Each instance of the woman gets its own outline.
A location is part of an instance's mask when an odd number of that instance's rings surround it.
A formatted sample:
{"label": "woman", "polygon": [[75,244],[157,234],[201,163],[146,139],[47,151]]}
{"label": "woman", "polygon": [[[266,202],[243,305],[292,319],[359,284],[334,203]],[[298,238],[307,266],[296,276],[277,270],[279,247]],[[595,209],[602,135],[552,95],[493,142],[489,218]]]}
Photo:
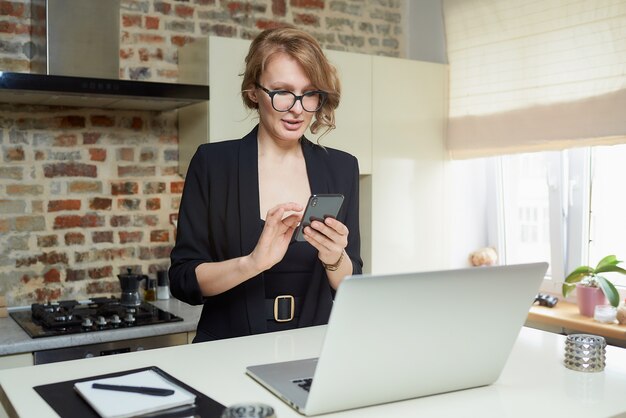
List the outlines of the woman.
{"label": "woman", "polygon": [[[194,342],[205,341],[327,323],[335,290],[346,276],[361,273],[360,242],[358,223],[358,166],[356,158],[346,153],[314,144],[303,136],[308,127],[315,134],[322,126],[328,130],[334,128],[334,110],[339,104],[340,86],[335,70],[329,63],[313,37],[291,26],[265,30],[251,43],[241,89],[244,105],[259,112],[259,124],[242,139],[200,145],[192,160],[187,173],[179,214],[176,244],[171,254],[170,282],[173,295],[190,304],[204,304]],[[346,197],[337,218],[313,222],[304,229],[305,242],[295,242],[292,238],[310,194],[339,193]]]}

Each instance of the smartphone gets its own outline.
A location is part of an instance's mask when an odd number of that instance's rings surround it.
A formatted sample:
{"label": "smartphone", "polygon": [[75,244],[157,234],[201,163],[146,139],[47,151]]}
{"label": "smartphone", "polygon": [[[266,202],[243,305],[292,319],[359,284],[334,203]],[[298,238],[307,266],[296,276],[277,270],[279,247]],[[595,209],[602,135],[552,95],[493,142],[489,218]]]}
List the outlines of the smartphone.
{"label": "smartphone", "polygon": [[310,196],[307,204],[300,224],[295,232],[295,241],[305,241],[303,234],[303,229],[311,224],[312,221],[317,220],[322,222],[328,217],[336,218],[342,205],[344,198],[344,196],[340,194],[318,194]]}

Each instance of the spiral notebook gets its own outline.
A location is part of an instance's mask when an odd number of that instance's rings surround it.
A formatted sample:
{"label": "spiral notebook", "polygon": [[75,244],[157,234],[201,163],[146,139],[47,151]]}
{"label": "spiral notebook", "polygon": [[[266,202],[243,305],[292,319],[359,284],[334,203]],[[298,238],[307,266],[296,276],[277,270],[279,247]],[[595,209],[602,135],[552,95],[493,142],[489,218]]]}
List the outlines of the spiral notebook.
{"label": "spiral notebook", "polygon": [[[195,403],[196,396],[190,392],[167,380],[153,370],[145,370],[139,372],[108,378],[101,378],[75,383],[74,388],[93,409],[103,418],[126,418],[185,405],[191,405]],[[173,394],[166,396],[157,396],[146,394],[92,388],[94,383],[140,387],[147,387],[174,390]]]}
{"label": "spiral notebook", "polygon": [[[154,366],[141,368],[65,381],[37,386],[33,388],[51,407],[61,418],[99,418],[99,413],[76,390],[75,385],[85,382],[91,383],[111,378],[122,377],[145,371],[152,371],[169,383],[190,393],[195,396],[195,406],[192,404],[163,409],[151,413],[147,412],[150,417],[160,417],[187,416],[191,415],[209,418],[220,418],[225,407],[196,389],[175,378],[158,367]],[[191,413],[184,414],[189,409]]]}

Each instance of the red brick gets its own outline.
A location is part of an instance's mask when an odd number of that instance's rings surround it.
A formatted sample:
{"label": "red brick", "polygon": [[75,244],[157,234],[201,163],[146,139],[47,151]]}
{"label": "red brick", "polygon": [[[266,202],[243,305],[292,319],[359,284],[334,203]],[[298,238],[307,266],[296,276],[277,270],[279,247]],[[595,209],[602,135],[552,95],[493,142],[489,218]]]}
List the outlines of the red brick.
{"label": "red brick", "polygon": [[92,242],[95,243],[102,243],[104,242],[109,243],[113,243],[113,232],[111,231],[94,231],[91,236],[92,238]]}
{"label": "red brick", "polygon": [[93,148],[94,149],[89,149],[90,159],[92,161],[105,161],[107,156],[107,152],[105,149]]}
{"label": "red brick", "polygon": [[96,197],[96,198],[91,199],[89,203],[89,208],[93,210],[110,210],[112,207],[112,199],[110,198],[100,198]]}
{"label": "red brick", "polygon": [[144,34],[138,34],[136,38],[137,43],[144,43],[161,44],[165,43],[165,39],[164,37],[160,35]]}
{"label": "red brick", "polygon": [[22,147],[13,147],[9,148],[4,151],[5,159],[7,161],[24,161],[25,157],[25,155],[24,151]]}
{"label": "red brick", "polygon": [[325,5],[325,1],[323,0],[290,0],[290,5],[293,7],[312,9],[318,9],[323,10]]}
{"label": "red brick", "polygon": [[100,216],[92,214],[82,216],[76,215],[71,215],[57,216],[54,221],[53,229],[63,229],[76,228],[80,227],[83,228],[104,226],[104,218]]}
{"label": "red brick", "polygon": [[135,242],[136,243],[141,241],[143,237],[143,232],[139,231],[127,232],[129,231],[120,231],[119,234],[120,243],[123,244]]}
{"label": "red brick", "polygon": [[56,269],[53,268],[44,273],[43,279],[44,277],[44,283],[49,283],[60,282],[60,272]]}
{"label": "red brick", "polygon": [[44,248],[56,246],[58,245],[58,239],[56,235],[48,235],[44,236],[41,236],[37,237],[37,243],[38,247]]}
{"label": "red brick", "polygon": [[57,163],[44,165],[44,176],[48,178],[61,177],[90,177],[94,178],[97,177],[97,167],[93,165],[71,162],[73,163]]}
{"label": "red brick", "polygon": [[36,161],[41,161],[46,159],[46,155],[45,152],[37,150],[36,152],[35,150],[35,156],[34,156]]}
{"label": "red brick", "polygon": [[86,274],[85,270],[79,270],[67,269],[66,272],[66,276],[65,281],[68,282],[78,281],[83,280],[86,278]]}
{"label": "red brick", "polygon": [[262,30],[274,28],[279,27],[283,24],[282,23],[278,21],[274,21],[268,20],[260,19],[256,21],[256,26],[257,28]]}
{"label": "red brick", "polygon": [[132,48],[121,48],[119,54],[120,58],[123,59],[129,59],[133,57],[134,55],[134,49]]}
{"label": "red brick", "polygon": [[88,294],[92,295],[105,294],[109,295],[112,294],[116,294],[120,293],[119,280],[113,281],[97,281],[88,283],[86,290]]}
{"label": "red brick", "polygon": [[154,176],[156,171],[154,166],[144,166],[146,167],[138,166],[118,166],[118,177],[126,177],[130,176],[135,177],[150,177]]}
{"label": "red brick", "polygon": [[173,35],[175,36],[171,36],[171,43],[176,46],[181,47],[188,43],[194,42],[192,41],[195,40],[191,37],[187,36]]}
{"label": "red brick", "polygon": [[161,207],[161,202],[160,198],[151,198],[146,200],[146,209],[151,211],[155,210],[159,210]]}
{"label": "red brick", "polygon": [[182,193],[183,191],[184,185],[184,181],[175,181],[170,183],[170,187],[171,193]]}
{"label": "red brick", "polygon": [[157,73],[159,77],[171,79],[175,80],[178,78],[179,74],[180,73],[176,70],[166,69],[157,69]]}
{"label": "red brick", "polygon": [[129,195],[138,193],[138,183],[134,182],[116,182],[111,184],[111,192],[114,196],[119,195]]}
{"label": "red brick", "polygon": [[90,117],[90,121],[92,125],[92,126],[99,127],[111,127],[115,125],[115,119],[116,118],[103,115],[93,115]]}
{"label": "red brick", "polygon": [[156,12],[167,15],[170,14],[172,8],[171,4],[164,2],[160,1],[156,1],[155,3],[154,1],[154,8]]}
{"label": "red brick", "polygon": [[134,220],[134,225],[138,227],[145,226],[149,226],[154,227],[158,225],[159,223],[159,217],[155,215],[135,215]]}
{"label": "red brick", "polygon": [[33,185],[11,184],[6,185],[6,190],[7,194],[12,196],[19,195],[39,195],[43,193],[43,185]]}
{"label": "red brick", "polygon": [[169,231],[165,230],[154,230],[156,231],[151,231],[150,236],[150,241],[153,242],[169,242]]}
{"label": "red brick", "polygon": [[56,137],[55,138],[53,144],[55,146],[74,146],[78,144],[77,136],[73,134],[63,134]]}
{"label": "red brick", "polygon": [[97,279],[109,277],[112,277],[113,273],[112,266],[106,266],[98,268],[88,269],[87,273],[89,277],[93,279]]}
{"label": "red brick", "polygon": [[275,16],[286,16],[286,0],[272,0],[272,14]]}
{"label": "red brick", "polygon": [[140,15],[123,15],[122,18],[122,26],[126,28],[127,27],[141,27],[142,20]]}
{"label": "red brick", "polygon": [[153,29],[158,30],[159,28],[160,23],[160,19],[157,17],[146,16],[145,18],[144,25],[146,29]]}
{"label": "red brick", "polygon": [[121,216],[117,215],[119,216],[112,216],[110,220],[110,225],[113,227],[122,227],[129,226],[131,223],[130,217],[125,215]]}
{"label": "red brick", "polygon": [[102,186],[100,182],[96,181],[91,182],[87,181],[74,181],[70,182],[68,186],[69,192],[76,193],[88,193],[93,192],[98,193],[102,191]]}
{"label": "red brick", "polygon": [[87,133],[83,133],[83,144],[88,145],[96,144],[98,142],[102,135],[101,133],[93,132],[89,132]]}
{"label": "red brick", "polygon": [[86,123],[85,117],[79,116],[66,116],[58,119],[58,126],[61,128],[84,128]]}
{"label": "red brick", "polygon": [[117,159],[121,161],[134,161],[134,157],[135,149],[133,148],[122,148],[117,150]]}
{"label": "red brick", "polygon": [[192,7],[184,5],[176,5],[175,8],[175,13],[178,17],[185,18],[189,18],[193,17],[193,16],[195,9]]}
{"label": "red brick", "polygon": [[33,296],[36,302],[40,303],[44,303],[50,301],[55,301],[60,299],[61,293],[61,289],[40,288],[35,290]]}
{"label": "red brick", "polygon": [[82,233],[76,232],[70,232],[65,234],[65,244],[68,245],[83,245],[85,242],[85,237]]}
{"label": "red brick", "polygon": [[48,212],[64,211],[69,210],[80,210],[81,206],[81,200],[67,200],[53,200],[48,202]]}
{"label": "red brick", "polygon": [[139,258],[143,260],[152,259],[169,259],[172,248],[171,246],[157,246],[149,248],[145,247],[140,248],[140,253]]}
{"label": "red brick", "polygon": [[312,14],[294,14],[294,24],[299,25],[315,26],[319,26],[319,18],[316,16]]}
{"label": "red brick", "polygon": [[95,214],[88,214],[84,216],[83,215],[81,227],[96,227],[103,226],[104,224],[104,218]]}

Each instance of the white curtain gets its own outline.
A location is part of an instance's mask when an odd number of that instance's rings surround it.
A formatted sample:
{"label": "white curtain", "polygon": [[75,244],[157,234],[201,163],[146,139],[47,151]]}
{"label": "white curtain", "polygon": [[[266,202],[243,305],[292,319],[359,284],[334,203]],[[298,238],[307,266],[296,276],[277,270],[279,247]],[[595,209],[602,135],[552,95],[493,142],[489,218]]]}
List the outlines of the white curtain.
{"label": "white curtain", "polygon": [[626,0],[443,0],[448,57],[450,68],[449,120],[447,136],[447,145],[453,159],[563,148],[597,144],[626,143]]}

